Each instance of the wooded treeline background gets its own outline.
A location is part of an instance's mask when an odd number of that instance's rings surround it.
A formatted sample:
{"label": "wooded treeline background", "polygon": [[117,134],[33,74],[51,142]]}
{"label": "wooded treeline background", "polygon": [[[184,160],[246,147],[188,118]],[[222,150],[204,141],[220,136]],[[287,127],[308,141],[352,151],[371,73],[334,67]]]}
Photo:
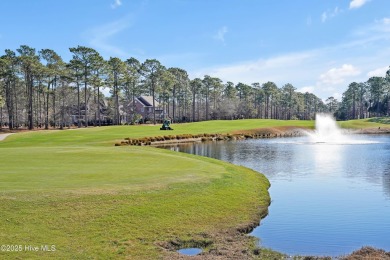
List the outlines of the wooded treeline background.
{"label": "wooded treeline background", "polygon": [[[65,62],[56,52],[50,49],[43,49],[37,52],[34,48],[24,45],[14,51],[7,49],[0,59],[0,126],[12,129],[23,127],[28,129],[39,128],[79,126],[131,124],[142,121],[134,106],[134,99],[141,95],[153,96],[167,113],[163,116],[175,122],[184,122],[223,119],[258,118],[281,119],[314,119],[316,112],[332,113],[339,120],[357,119],[378,116],[388,116],[390,112],[390,70],[388,70],[385,77],[371,77],[365,82],[353,82],[349,84],[340,101],[332,97],[322,100],[312,93],[300,93],[290,82],[280,87],[271,81],[261,84],[256,82],[249,85],[242,83],[224,82],[220,79],[206,75],[202,78],[190,79],[186,71],[180,68],[166,68],[158,60],[150,59],[141,62],[134,58],[123,60],[115,57],[105,61],[98,52],[91,48],[80,46],[69,49],[73,56],[69,62]],[[148,120],[153,124],[165,118],[156,117],[156,113]],[[105,97],[102,93],[102,89],[109,89],[110,97]]]}

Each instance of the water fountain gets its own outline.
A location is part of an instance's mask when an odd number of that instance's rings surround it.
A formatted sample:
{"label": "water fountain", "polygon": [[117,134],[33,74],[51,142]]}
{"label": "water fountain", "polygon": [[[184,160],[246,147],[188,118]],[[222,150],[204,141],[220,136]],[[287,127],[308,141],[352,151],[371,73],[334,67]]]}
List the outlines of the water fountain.
{"label": "water fountain", "polygon": [[314,133],[312,132],[306,132],[309,136],[311,141],[315,143],[331,143],[335,144],[346,143],[350,143],[351,139],[348,135],[344,134],[342,130],[338,126],[335,120],[331,115],[327,114],[316,114],[315,129]]}
{"label": "water fountain", "polygon": [[344,130],[339,128],[334,118],[330,114],[316,113],[315,127],[315,131],[307,131],[306,133],[309,138],[309,143],[319,144],[342,145],[365,144],[369,144],[376,143],[376,141],[368,140],[366,136],[362,135],[355,135],[351,134]]}

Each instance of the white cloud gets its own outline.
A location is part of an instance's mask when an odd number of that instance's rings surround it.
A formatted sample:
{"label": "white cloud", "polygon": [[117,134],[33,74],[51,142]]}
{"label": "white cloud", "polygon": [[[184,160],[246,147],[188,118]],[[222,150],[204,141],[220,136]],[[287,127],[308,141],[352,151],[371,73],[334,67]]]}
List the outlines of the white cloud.
{"label": "white cloud", "polygon": [[331,96],[332,96],[340,101],[342,97],[342,92],[344,92],[349,83],[355,81],[359,82],[364,80],[360,80],[359,75],[362,75],[361,71],[354,66],[350,64],[344,64],[340,67],[334,67],[328,70],[320,75],[318,81],[316,82],[314,94],[319,95],[324,100]]}
{"label": "white cloud", "polygon": [[359,75],[361,72],[351,64],[345,64],[338,68],[333,68],[329,69],[326,73],[320,75],[320,83],[334,85],[346,82],[346,79],[350,77]]}
{"label": "white cloud", "polygon": [[219,29],[217,33],[214,35],[214,39],[219,40],[217,41],[225,42],[225,36],[228,31],[227,27],[225,26],[223,26],[223,27]]}
{"label": "white cloud", "polygon": [[359,8],[361,7],[368,2],[370,1],[368,0],[352,0],[350,3],[349,7],[350,9]]}
{"label": "white cloud", "polygon": [[331,96],[338,100],[339,101],[343,100],[342,99],[342,94],[338,92],[335,92],[331,95],[329,96]]}
{"label": "white cloud", "polygon": [[321,20],[323,23],[327,21],[327,20],[336,16],[342,12],[342,10],[337,7],[334,8],[334,9],[330,11],[328,10],[329,11],[324,11],[321,16]]}
{"label": "white cloud", "polygon": [[[308,51],[307,52],[286,54],[266,59],[262,59],[247,61],[236,64],[224,65],[212,68],[207,68],[191,73],[190,76],[199,77],[203,77],[204,75],[208,75],[220,78],[225,81],[231,81],[236,83],[240,82],[250,84],[255,82],[264,83],[268,81],[272,81],[281,86],[287,83],[291,83],[294,85],[293,79],[298,77],[303,79],[307,78],[307,71],[306,64],[311,64],[315,61],[318,54],[319,53]],[[311,65],[312,69],[316,66]]]}
{"label": "white cloud", "polygon": [[385,67],[378,68],[370,71],[367,73],[367,77],[372,77],[376,76],[380,77],[384,77],[386,76],[386,72],[389,70],[389,66],[385,66]]}
{"label": "white cloud", "polygon": [[[264,83],[268,81],[273,81],[280,87],[287,83],[291,83],[295,87],[301,92],[311,92],[321,98],[325,98],[332,96],[339,98],[351,82],[364,82],[368,80],[370,75],[377,73],[382,73],[385,65],[390,65],[390,34],[385,32],[390,32],[390,18],[385,18],[359,28],[346,37],[347,41],[341,41],[335,45],[298,52],[292,52],[266,58],[261,58],[228,64],[223,64],[213,67],[207,68],[203,68],[197,71],[188,71],[191,78],[207,75],[218,77],[224,81],[231,81],[235,83],[241,82],[246,84],[250,84],[255,82]],[[377,69],[381,68],[382,72]]]}
{"label": "white cloud", "polygon": [[122,5],[122,1],[120,0],[115,0],[113,4],[111,4],[111,8],[114,9],[115,9]]}
{"label": "white cloud", "polygon": [[302,93],[306,93],[306,92],[315,94],[314,91],[315,91],[315,87],[313,86],[307,86],[297,89],[297,91]]}
{"label": "white cloud", "polygon": [[128,15],[116,21],[94,28],[86,33],[86,35],[89,39],[89,43],[92,47],[98,49],[99,51],[106,52],[110,56],[117,56],[126,57],[127,53],[112,43],[114,37],[132,25],[132,16]]}

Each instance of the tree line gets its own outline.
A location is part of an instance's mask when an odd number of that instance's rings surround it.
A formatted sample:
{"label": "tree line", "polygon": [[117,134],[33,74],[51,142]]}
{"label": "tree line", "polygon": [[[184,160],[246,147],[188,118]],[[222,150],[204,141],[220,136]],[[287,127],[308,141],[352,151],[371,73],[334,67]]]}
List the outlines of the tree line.
{"label": "tree line", "polygon": [[[342,120],[359,119],[371,117],[390,116],[390,68],[386,73],[385,77],[379,77],[377,76],[371,77],[365,82],[353,82],[348,85],[347,90],[343,93],[341,102],[334,102],[331,111],[335,113],[336,118]],[[334,101],[330,100],[331,104]]]}
{"label": "tree line", "polygon": [[[67,63],[52,49],[43,49],[38,51],[26,45],[22,45],[15,51],[6,48],[5,54],[0,57],[0,127],[16,128],[23,127],[30,129],[55,127],[60,129],[74,125],[80,127],[108,125],[131,124],[148,120],[153,124],[167,118],[175,122],[191,122],[207,120],[253,118],[294,120],[303,120],[314,119],[316,113],[321,112],[333,113],[339,119],[350,119],[386,115],[390,113],[389,90],[390,74],[388,70],[386,78],[374,77],[363,83],[351,83],[340,102],[330,96],[325,102],[312,93],[300,93],[290,82],[280,87],[273,82],[245,84],[240,82],[236,84],[230,81],[224,82],[219,78],[206,75],[202,78],[190,79],[187,72],[181,68],[167,68],[155,59],[148,59],[142,62],[132,57],[124,61],[114,56],[106,60],[94,49],[83,46],[69,48],[73,58]],[[153,112],[151,117],[141,119],[135,108],[135,99],[142,95],[152,96],[154,108],[156,100],[165,112],[162,116]],[[108,88],[110,96],[106,97],[101,91]]]}

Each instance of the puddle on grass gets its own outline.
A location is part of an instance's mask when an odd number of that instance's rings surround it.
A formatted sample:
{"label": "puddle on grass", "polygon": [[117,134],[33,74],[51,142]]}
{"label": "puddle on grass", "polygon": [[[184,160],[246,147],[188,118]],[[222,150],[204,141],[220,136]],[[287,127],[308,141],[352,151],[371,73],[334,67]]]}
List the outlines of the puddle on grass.
{"label": "puddle on grass", "polygon": [[202,252],[202,249],[198,248],[182,248],[184,249],[180,249],[176,251],[178,252],[185,255],[192,256],[198,255],[198,254]]}

